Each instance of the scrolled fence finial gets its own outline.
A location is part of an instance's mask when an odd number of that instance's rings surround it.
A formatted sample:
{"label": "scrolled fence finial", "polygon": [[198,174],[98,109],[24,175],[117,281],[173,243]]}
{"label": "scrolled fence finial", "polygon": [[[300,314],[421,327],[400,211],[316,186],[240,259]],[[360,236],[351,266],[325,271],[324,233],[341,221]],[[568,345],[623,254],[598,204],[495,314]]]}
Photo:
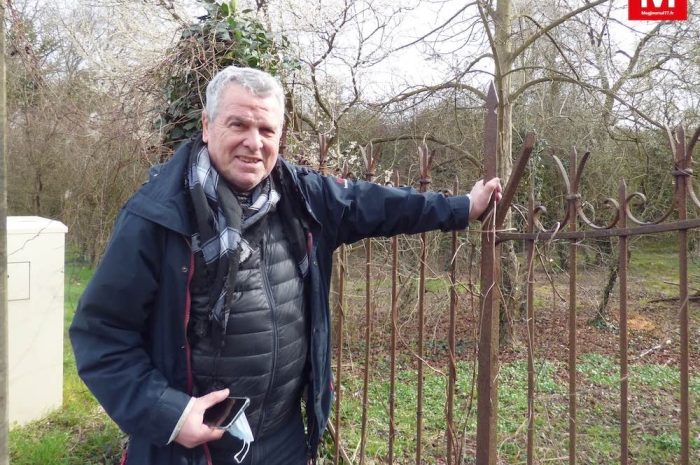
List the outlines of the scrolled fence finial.
{"label": "scrolled fence finial", "polygon": [[324,134],[319,134],[319,170],[323,175],[327,174],[327,166],[329,147],[328,137]]}
{"label": "scrolled fence finial", "polygon": [[374,146],[371,141],[364,147],[360,146],[359,148],[364,161],[365,169],[365,179],[368,181],[372,181],[375,176],[375,170],[378,159],[380,154],[380,150]]}
{"label": "scrolled fence finial", "polygon": [[431,170],[433,161],[435,154],[435,150],[430,150],[424,141],[418,148],[420,178],[419,182],[422,189],[427,189],[428,185],[432,182],[431,177]]}

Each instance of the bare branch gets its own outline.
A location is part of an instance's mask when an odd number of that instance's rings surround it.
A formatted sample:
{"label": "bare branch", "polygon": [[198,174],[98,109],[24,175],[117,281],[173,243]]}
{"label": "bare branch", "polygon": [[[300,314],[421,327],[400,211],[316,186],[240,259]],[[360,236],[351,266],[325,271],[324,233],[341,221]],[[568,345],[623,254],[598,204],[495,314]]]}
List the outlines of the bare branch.
{"label": "bare branch", "polygon": [[513,60],[521,54],[537,40],[541,37],[560,25],[579,14],[605,2],[609,0],[596,0],[570,12],[549,24],[535,33],[526,40],[512,53],[511,58]]}
{"label": "bare branch", "polygon": [[449,18],[441,24],[414,40],[408,43],[401,45],[396,48],[391,51],[396,52],[407,48],[422,42],[430,36],[442,30],[464,11],[478,3],[478,1],[476,2],[468,3]]}
{"label": "bare branch", "polygon": [[455,144],[449,143],[439,139],[431,135],[416,135],[406,134],[408,135],[403,135],[370,139],[372,144],[376,144],[406,140],[427,141],[435,143],[460,154],[468,161],[481,171],[482,164],[477,157],[467,150],[462,148]]}
{"label": "bare branch", "polygon": [[[573,65],[568,58],[561,48],[557,41],[550,35],[549,30],[545,34],[557,50],[562,58],[576,78],[577,79],[581,79],[577,72]],[[529,20],[542,30],[544,29],[535,19],[528,15],[524,15],[525,18]],[[515,70],[511,70],[510,73],[511,73]]]}
{"label": "bare branch", "polygon": [[477,97],[482,100],[485,100],[485,96],[484,92],[472,86],[455,81],[451,81],[431,86],[424,86],[408,91],[402,93],[382,103],[371,105],[375,107],[383,107],[392,104],[404,101],[421,94],[433,94],[437,92],[450,89],[461,90],[465,90],[473,93]]}
{"label": "bare branch", "polygon": [[[632,111],[657,128],[664,129],[664,126],[635,106],[629,103],[613,91],[560,74],[559,75],[535,79],[527,82],[509,95],[512,102],[529,88],[542,83],[561,82],[573,84],[577,85],[585,89],[604,94],[616,101],[626,108]],[[546,69],[539,67],[531,67],[534,69]],[[559,73],[557,70],[549,70],[552,72]]]}

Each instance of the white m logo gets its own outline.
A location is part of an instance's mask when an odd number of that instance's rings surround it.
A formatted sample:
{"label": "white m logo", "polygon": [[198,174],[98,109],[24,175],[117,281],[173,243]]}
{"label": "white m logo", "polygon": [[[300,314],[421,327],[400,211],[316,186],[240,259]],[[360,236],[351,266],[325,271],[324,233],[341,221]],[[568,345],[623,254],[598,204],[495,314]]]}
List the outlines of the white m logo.
{"label": "white m logo", "polygon": [[[654,8],[661,8],[665,0],[652,0],[652,1]],[[674,9],[675,7],[675,0],[666,0],[668,4],[668,8],[670,9]],[[644,9],[648,8],[648,0],[641,0],[641,8]]]}

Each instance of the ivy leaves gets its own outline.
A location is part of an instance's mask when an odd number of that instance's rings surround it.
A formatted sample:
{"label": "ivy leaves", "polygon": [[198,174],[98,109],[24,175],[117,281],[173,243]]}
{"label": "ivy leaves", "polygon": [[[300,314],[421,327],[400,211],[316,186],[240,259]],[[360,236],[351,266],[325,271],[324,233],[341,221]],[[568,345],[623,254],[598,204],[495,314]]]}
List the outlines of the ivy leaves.
{"label": "ivy leaves", "polygon": [[282,68],[293,68],[299,66],[285,58],[283,52],[288,43],[284,37],[276,41],[250,9],[239,11],[235,0],[219,4],[213,0],[201,0],[208,14],[198,18],[196,23],[184,28],[179,39],[160,74],[163,84],[164,103],[155,123],[160,129],[163,143],[171,152],[183,141],[191,137],[201,130],[201,112],[205,99],[206,85],[216,72],[225,67],[233,65],[262,69],[273,74],[278,74]]}

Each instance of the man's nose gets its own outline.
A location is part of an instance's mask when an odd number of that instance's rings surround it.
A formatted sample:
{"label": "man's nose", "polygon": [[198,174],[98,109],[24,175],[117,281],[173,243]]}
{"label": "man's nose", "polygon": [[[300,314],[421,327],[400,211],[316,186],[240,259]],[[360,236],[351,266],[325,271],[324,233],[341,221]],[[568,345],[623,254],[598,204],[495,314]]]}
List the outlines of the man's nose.
{"label": "man's nose", "polygon": [[247,132],[244,141],[244,145],[249,149],[253,151],[259,151],[262,147],[262,138],[260,132],[257,128],[250,128]]}

